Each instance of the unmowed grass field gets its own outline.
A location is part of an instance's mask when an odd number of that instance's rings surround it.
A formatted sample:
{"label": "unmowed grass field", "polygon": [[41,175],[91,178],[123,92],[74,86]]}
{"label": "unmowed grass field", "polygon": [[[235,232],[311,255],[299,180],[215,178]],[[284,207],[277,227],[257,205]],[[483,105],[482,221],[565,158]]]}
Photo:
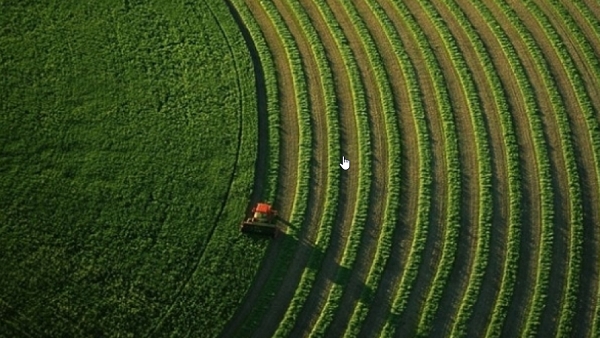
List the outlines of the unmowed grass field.
{"label": "unmowed grass field", "polygon": [[225,4],[219,1],[92,1],[37,1],[0,1],[0,238],[0,336],[141,336],[168,332],[210,336],[220,331],[242,298],[258,266],[267,242],[238,235],[237,225],[246,210],[254,176],[256,152],[256,102],[252,64],[241,35]]}

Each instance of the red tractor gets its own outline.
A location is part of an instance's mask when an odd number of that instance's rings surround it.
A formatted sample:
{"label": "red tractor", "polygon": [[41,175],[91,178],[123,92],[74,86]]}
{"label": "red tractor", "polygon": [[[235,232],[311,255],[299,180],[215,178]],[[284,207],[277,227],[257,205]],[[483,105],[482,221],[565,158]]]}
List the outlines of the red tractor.
{"label": "red tractor", "polygon": [[245,233],[254,233],[268,235],[274,238],[277,237],[279,231],[275,223],[277,212],[276,210],[272,209],[271,205],[266,203],[258,203],[252,210],[253,215],[240,224],[240,230]]}

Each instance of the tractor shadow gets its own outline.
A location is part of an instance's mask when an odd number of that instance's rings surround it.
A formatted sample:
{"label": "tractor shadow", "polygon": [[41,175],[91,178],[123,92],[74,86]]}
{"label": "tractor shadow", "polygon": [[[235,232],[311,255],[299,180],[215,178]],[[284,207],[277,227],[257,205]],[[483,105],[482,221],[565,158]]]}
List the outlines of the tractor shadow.
{"label": "tractor shadow", "polygon": [[[322,290],[326,285],[325,281],[342,286],[344,295],[350,302],[344,303],[350,305],[358,301],[369,303],[373,300],[376,291],[365,284],[365,279],[368,273],[368,268],[358,262],[361,257],[357,257],[356,265],[364,267],[359,271],[342,265],[337,261],[333,265],[330,261],[336,258],[327,252],[327,248],[322,249],[317,247],[313,243],[302,236],[298,237],[288,234],[286,230],[290,228],[295,229],[300,228],[277,215],[276,224],[280,231],[276,238],[257,234],[243,234],[255,241],[270,241],[271,250],[278,245],[280,254],[275,256],[266,254],[263,260],[273,260],[274,265],[280,267],[280,272],[276,271],[271,272],[274,276],[279,275],[284,276],[282,282],[290,281],[292,283],[301,279],[303,273],[308,270],[316,273],[316,277],[311,288],[314,290]],[[326,301],[328,294],[318,291],[319,296],[311,298],[315,301]],[[292,297],[295,290],[287,290],[288,297]],[[284,253],[287,248],[293,251],[290,255]],[[327,270],[322,269],[323,266],[330,266]],[[282,287],[280,292],[285,292],[286,288]],[[350,315],[345,311],[341,311],[345,315]]]}

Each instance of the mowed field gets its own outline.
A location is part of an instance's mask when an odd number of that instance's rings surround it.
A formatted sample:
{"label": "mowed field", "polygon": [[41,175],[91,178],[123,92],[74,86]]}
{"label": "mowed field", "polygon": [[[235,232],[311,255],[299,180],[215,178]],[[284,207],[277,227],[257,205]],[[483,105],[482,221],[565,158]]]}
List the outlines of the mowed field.
{"label": "mowed field", "polygon": [[[478,337],[483,336],[596,337],[600,335],[599,271],[600,251],[600,4],[590,0],[567,1],[457,0],[426,1],[340,0],[307,0],[273,1],[228,0],[228,4],[245,37],[254,59],[260,61],[258,85],[265,89],[259,108],[279,129],[278,137],[269,135],[269,162],[277,160],[266,178],[276,186],[275,204],[285,222],[286,236],[272,242],[248,291],[220,337],[400,337],[429,336]],[[349,171],[339,169],[342,155],[352,162]],[[272,172],[278,171],[275,185]]]}
{"label": "mowed field", "polygon": [[77,1],[0,1],[0,232],[0,337],[81,337],[193,335],[215,336],[231,316],[256,272],[268,242],[242,236],[237,227],[248,206],[252,191],[257,153],[256,90],[251,58],[242,36],[226,5],[222,2],[144,1],[105,1],[84,3]]}
{"label": "mowed field", "polygon": [[[392,0],[209,0],[193,2],[106,1],[92,4],[0,1],[0,336],[18,336],[363,337],[600,337],[600,4],[592,0]],[[284,235],[272,240],[238,234],[239,222],[258,199],[274,203]],[[347,172],[338,167],[343,155],[352,162]]]}

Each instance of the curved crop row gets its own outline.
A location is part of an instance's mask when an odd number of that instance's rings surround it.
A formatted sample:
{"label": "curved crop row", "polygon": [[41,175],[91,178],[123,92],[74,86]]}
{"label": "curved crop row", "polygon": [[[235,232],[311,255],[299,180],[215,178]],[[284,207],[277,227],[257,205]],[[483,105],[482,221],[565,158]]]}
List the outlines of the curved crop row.
{"label": "curved crop row", "polygon": [[[378,283],[385,262],[390,255],[392,235],[398,220],[397,215],[397,209],[399,205],[400,191],[400,146],[398,122],[396,117],[393,96],[385,68],[375,45],[365,25],[352,4],[347,1],[341,1],[346,13],[361,39],[361,43],[368,57],[368,63],[375,76],[386,127],[385,131],[388,151],[388,165],[386,169],[388,176],[388,182],[387,197],[384,203],[385,208],[381,234],[378,241],[374,262],[372,262],[366,282],[367,286]],[[341,286],[334,286],[334,288],[340,288],[339,297],[330,297],[323,312],[334,313],[339,307],[339,301],[341,297]],[[323,334],[330,323],[331,317],[329,317],[329,321],[323,320],[315,328],[316,334]],[[354,265],[355,253],[353,257],[348,257],[347,261]],[[364,300],[357,302],[364,307],[365,314],[366,308]],[[380,129],[379,133],[385,132]]]}
{"label": "curved crop row", "polygon": [[[310,173],[311,143],[311,125],[309,107],[308,91],[305,76],[300,57],[299,52],[291,34],[280,17],[269,13],[270,19],[276,28],[284,47],[292,72],[295,96],[298,112],[298,123],[300,132],[299,143],[297,187],[294,202],[289,221],[293,224],[302,224],[308,201],[308,185]],[[276,267],[276,271],[265,286],[259,302],[240,330],[241,335],[249,335],[259,323],[273,298],[275,290],[284,276],[288,265],[298,244],[294,244],[294,240],[291,235],[285,237],[285,250],[279,259],[280,264]],[[236,6],[238,10],[244,6],[240,1]],[[250,22],[255,19],[251,17],[245,18]]]}
{"label": "curved crop row", "polygon": [[[408,83],[409,93],[410,105],[417,127],[419,154],[419,182],[418,213],[417,228],[413,246],[424,243],[427,233],[427,223],[430,206],[431,188],[431,157],[430,140],[425,120],[424,107],[418,88],[419,88],[414,68],[410,61],[402,43],[385,12],[374,0],[368,0],[367,4],[376,16],[385,34],[388,41],[392,47],[404,75],[403,79]],[[370,308],[378,304],[372,304],[372,299],[364,296],[364,301],[358,303],[344,334],[345,338],[358,336],[362,325]],[[367,288],[375,289],[379,282],[386,256],[382,253],[378,255],[366,283]],[[416,250],[414,252],[422,252],[422,248],[420,251]],[[389,250],[386,246],[383,250]],[[385,241],[383,245],[388,245]],[[414,258],[418,262],[418,258]]]}
{"label": "curved crop row", "polygon": [[[582,257],[583,229],[583,216],[581,191],[573,147],[569,145],[565,152],[569,182],[570,205],[572,209],[570,222],[572,227],[569,255],[569,264],[565,299],[562,303],[561,313],[559,321],[558,336],[569,336],[572,329],[572,322],[575,315]],[[532,12],[544,30],[568,75],[569,80],[574,89],[581,111],[588,111],[587,115],[594,110],[581,78],[578,70],[558,34],[542,11],[534,3],[526,2],[527,6]],[[562,138],[571,140],[571,133],[565,107],[561,105],[558,110],[559,128]],[[560,99],[560,94],[554,84],[551,89],[552,99]],[[550,73],[546,72],[545,77],[550,81],[554,81]],[[592,137],[591,142],[597,146],[600,139],[596,138],[595,143]],[[596,169],[599,163],[595,160]],[[586,122],[591,121],[587,117]],[[542,56],[540,50],[538,55]]]}
{"label": "curved crop row", "polygon": [[[506,148],[505,152],[508,158],[509,192],[510,217],[509,230],[509,250],[513,250],[516,255],[512,260],[516,262],[518,255],[518,242],[520,226],[520,206],[521,192],[519,187],[521,180],[519,170],[517,142],[514,127],[508,111],[508,106],[502,85],[485,47],[480,39],[471,23],[454,1],[444,0],[445,4],[466,34],[477,55],[493,94],[496,107],[501,118],[501,124]],[[484,239],[479,241],[475,262],[472,274],[473,276],[460,307],[451,335],[456,336],[465,336],[468,321],[471,316],[483,278],[489,255],[489,224],[482,223],[479,236]],[[483,114],[479,106],[476,111],[471,108],[475,120],[477,133],[485,133],[481,119]],[[447,32],[443,40],[450,43],[448,50],[452,51],[453,57],[461,58],[452,36]],[[491,190],[481,191],[481,207],[484,207],[484,198],[491,204]],[[464,88],[465,92],[470,93],[478,92],[471,82],[468,87]],[[491,209],[488,214],[480,210],[480,218],[485,216],[487,220],[491,221]],[[459,70],[468,69],[462,60],[456,65]],[[479,184],[483,188],[492,182],[487,178]],[[484,169],[489,170],[492,164],[483,163]],[[485,178],[484,173],[479,176]],[[445,27],[442,21],[441,26]]]}
{"label": "curved crop row", "polygon": [[[475,141],[479,170],[479,222],[478,241],[474,263],[471,274],[472,278],[462,302],[454,330],[464,333],[466,322],[470,315],[471,310],[476,300],[488,260],[489,243],[492,212],[491,178],[492,174],[490,149],[487,131],[484,124],[481,103],[477,93],[477,89],[468,66],[452,34],[431,3],[421,2],[424,8],[444,42],[445,48],[450,55],[451,60],[458,73],[463,92],[467,94],[467,105],[471,115],[471,120],[475,133]],[[418,335],[426,335],[430,332],[433,319],[437,311],[439,299],[447,281],[456,253],[449,251],[448,256],[444,255],[434,282],[434,288],[428,296],[425,309],[420,322]],[[449,243],[448,249],[454,249],[457,243]]]}
{"label": "curved crop row", "polygon": [[[494,97],[495,105],[500,116],[502,131],[506,148],[505,152],[507,160],[509,187],[509,208],[510,208],[508,241],[507,246],[507,255],[499,296],[503,304],[502,309],[506,308],[514,287],[517,266],[518,262],[521,221],[521,208],[520,203],[522,196],[520,185],[521,177],[516,133],[510,113],[505,91],[498,75],[484,44],[477,34],[472,24],[454,1],[445,0],[446,4],[465,31],[481,63]],[[455,335],[460,336],[465,334],[465,326],[469,315],[467,306],[463,303],[454,327]]]}
{"label": "curved crop row", "polygon": [[[340,172],[336,165],[340,157],[339,123],[337,113],[337,104],[333,76],[326,57],[324,47],[308,17],[297,1],[291,1],[286,4],[291,8],[295,17],[299,22],[305,36],[310,43],[322,82],[322,90],[325,100],[328,135],[329,160],[328,185],[325,209],[315,244],[317,250],[313,251],[306,266],[313,267],[320,266],[323,259],[323,254],[329,241],[335,220],[335,214],[339,196],[339,190]],[[308,268],[304,270],[298,286],[282,320],[276,331],[274,336],[288,336],[293,328],[303,303],[307,298],[316,277],[317,270]],[[276,10],[272,5],[267,10]]]}
{"label": "curved crop row", "polygon": [[[600,22],[584,1],[578,0],[572,0],[579,10],[579,11],[593,30],[596,36],[596,39],[600,40]],[[596,337],[600,336],[600,287],[597,287],[597,293],[595,303],[594,318],[591,331],[593,336]],[[598,58],[594,56],[593,49],[591,55],[589,52],[592,48],[588,48],[588,44],[582,44],[579,40],[578,33],[574,33],[578,42],[584,49],[584,53],[587,60],[593,63],[594,74],[598,80],[600,77],[600,73],[598,65]],[[598,151],[598,141],[599,137],[593,135],[593,144],[596,163],[596,168],[600,167],[598,164],[600,161],[600,154]],[[600,127],[598,127],[598,120],[595,118],[590,120],[590,122],[597,124],[595,125],[588,123],[590,127],[590,132],[597,136],[600,131]],[[586,109],[584,111],[586,122],[589,118],[591,110]],[[597,180],[600,184],[600,173],[596,169]],[[592,119],[595,116],[591,115]]]}
{"label": "curved crop row", "polygon": [[267,176],[267,183],[262,198],[272,203],[275,199],[277,192],[277,181],[279,174],[279,150],[280,138],[278,130],[279,124],[279,90],[277,85],[276,70],[274,60],[266,41],[257,24],[245,5],[241,4],[239,0],[233,0],[236,4],[236,10],[240,16],[244,21],[258,54],[263,72],[266,92],[266,100],[268,120],[268,134],[269,138],[268,143],[269,155],[267,163],[268,167]]}
{"label": "curved crop row", "polygon": [[[579,269],[581,258],[581,248],[583,221],[581,195],[579,184],[579,179],[571,137],[571,131],[563,102],[561,96],[541,50],[525,26],[512,11],[506,11],[507,15],[511,15],[511,21],[526,44],[536,65],[537,71],[542,76],[545,86],[549,93],[552,106],[556,116],[567,173],[569,185],[570,222],[573,228],[571,247],[569,261],[569,267],[568,294],[576,293],[578,287]],[[540,273],[536,286],[532,308],[527,320],[525,335],[535,335],[537,332],[549,282],[549,274],[552,258],[552,251],[542,251]],[[565,307],[568,317],[576,299],[574,295],[566,297]],[[537,7],[528,2],[528,8],[532,10],[537,19],[540,19]],[[568,330],[562,318],[560,330]],[[543,25],[546,35],[548,27]],[[566,333],[559,330],[559,334]]]}
{"label": "curved crop row", "polygon": [[571,0],[576,5],[580,12],[594,32],[597,39],[600,39],[600,22],[598,19],[585,3],[585,1],[579,0]]}
{"label": "curved crop row", "polygon": [[[443,75],[437,60],[427,39],[420,27],[403,3],[394,0],[393,5],[407,24],[421,51],[435,86],[436,94],[436,99],[444,127],[444,143],[446,164],[448,168],[447,182],[449,189],[447,208],[447,224],[445,246],[444,252],[453,252],[452,243],[456,244],[458,234],[459,222],[461,180],[460,175],[460,167],[458,151],[458,139],[453,117],[449,95]],[[418,265],[410,266],[402,279],[399,290],[394,298],[392,314],[402,313],[405,309],[409,291],[416,276]],[[384,327],[384,334],[391,337],[399,324],[394,316],[390,315]],[[446,261],[450,258],[445,254]]]}
{"label": "curved crop row", "polygon": [[[355,61],[346,39],[330,8],[324,1],[319,1],[315,4],[333,36],[345,62],[351,85],[359,139],[359,158],[360,168],[357,201],[363,201],[369,197],[371,183],[371,145],[367,115],[367,110],[364,87],[360,78],[358,67]],[[360,235],[364,229],[368,207],[368,203],[356,203],[350,235],[340,263],[341,266],[351,266],[355,259],[360,241]],[[342,291],[340,286],[347,282],[348,276],[338,271],[335,278],[336,282],[332,286],[327,299],[326,304],[341,297]],[[324,329],[328,325],[323,325],[333,319],[333,312],[326,305],[320,314],[315,325],[312,329],[314,333]]]}
{"label": "curved crop row", "polygon": [[[530,126],[536,126],[529,128],[533,131],[534,145],[540,178],[542,209],[542,223],[545,230],[551,227],[553,216],[553,192],[550,184],[551,178],[547,149],[541,128],[541,120],[531,85],[527,77],[523,66],[512,43],[491,12],[481,1],[477,1],[473,4],[478,10],[499,42],[515,76],[520,92],[524,98],[525,106],[529,118]],[[510,280],[502,285],[492,316],[491,322],[487,330],[486,337],[498,337],[501,333],[507,313],[508,307],[513,293],[518,263],[518,253],[514,253],[505,270],[505,276],[510,276]],[[552,235],[544,230],[542,250],[550,250],[547,245],[551,245]]]}

